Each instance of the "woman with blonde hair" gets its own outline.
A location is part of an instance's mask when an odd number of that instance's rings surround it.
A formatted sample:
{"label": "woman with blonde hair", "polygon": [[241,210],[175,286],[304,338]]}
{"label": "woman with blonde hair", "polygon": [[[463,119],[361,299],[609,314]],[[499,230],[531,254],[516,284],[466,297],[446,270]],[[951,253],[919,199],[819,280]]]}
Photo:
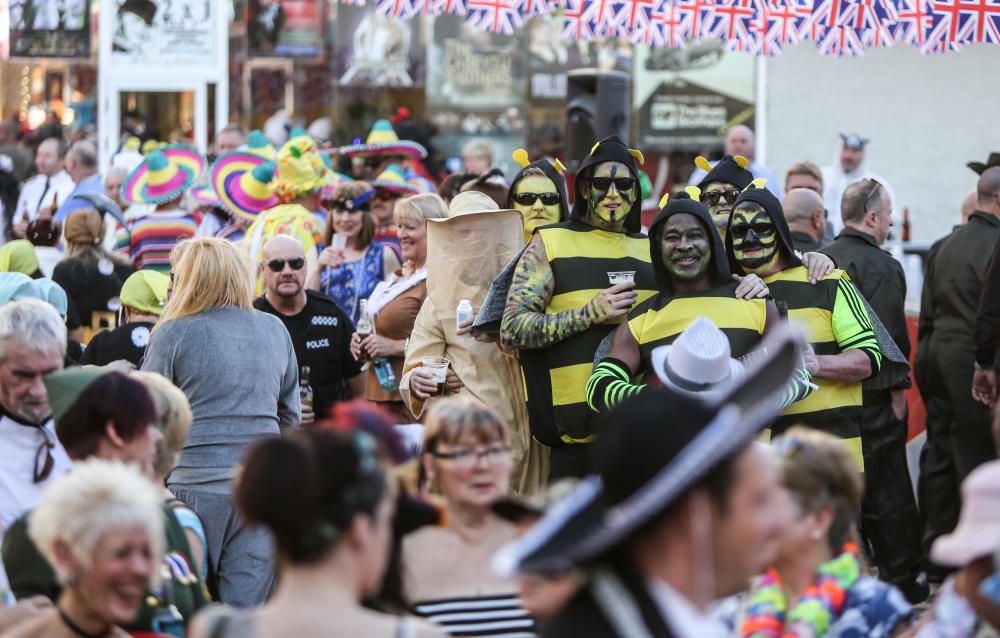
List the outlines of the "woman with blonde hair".
{"label": "woman with blonde hair", "polygon": [[443,527],[424,527],[404,538],[402,558],[405,597],[416,615],[442,627],[450,635],[533,636],[535,628],[534,622],[520,604],[515,581],[495,576],[490,564],[493,555],[517,535],[517,527],[493,512],[493,504],[506,495],[512,463],[508,429],[497,411],[468,395],[441,399],[429,409],[426,423],[421,470],[426,489],[443,499],[446,513]]}
{"label": "woman with blonde hair", "polygon": [[[352,320],[356,324],[360,316],[361,301],[368,299],[378,283],[391,276],[401,266],[396,253],[384,244],[374,242],[376,223],[370,212],[370,201],[376,192],[368,182],[344,182],[336,186],[330,199],[327,203],[330,211],[326,226],[325,248],[319,256],[319,267],[310,272],[307,281],[307,288],[320,291],[331,297]],[[343,241],[340,247],[336,247],[335,236]]]}
{"label": "woman with blonde hair", "polygon": [[425,222],[429,219],[442,219],[447,217],[447,206],[437,194],[420,194],[399,200],[395,205],[394,217],[404,260],[402,267],[377,286],[368,300],[367,311],[374,327],[374,333],[366,336],[356,332],[351,340],[351,352],[357,361],[368,356],[372,361],[368,368],[364,398],[375,403],[392,414],[398,423],[411,423],[415,419],[401,398],[399,387],[407,344],[417,316],[427,294],[426,279],[427,236]]}
{"label": "woman with blonde hair", "polygon": [[158,579],[157,571],[163,551],[164,525],[160,496],[155,486],[134,467],[123,463],[92,459],[79,462],[45,491],[36,507],[29,516],[28,534],[60,577],[63,587],[55,606],[33,614],[4,632],[4,636],[22,638],[70,638],[82,636],[128,637],[128,633],[121,628],[135,622],[149,583]]}
{"label": "woman with blonde hair", "polygon": [[55,266],[52,277],[67,293],[71,306],[70,314],[77,313],[84,330],[84,342],[88,342],[91,334],[104,328],[113,329],[117,326],[117,316],[121,307],[119,296],[124,282],[135,271],[128,259],[121,255],[109,252],[102,244],[107,229],[100,213],[93,209],[88,208],[75,211],[66,219],[63,234],[66,244],[65,258]]}
{"label": "woman with blonde hair", "polygon": [[248,262],[231,243],[219,238],[196,238],[180,243],[171,254],[173,290],[146,352],[142,370],[161,374],[183,391],[192,405],[193,422],[167,484],[173,494],[192,508],[205,524],[210,573],[215,578],[219,600],[240,607],[262,604],[271,586],[273,562],[270,539],[265,530],[248,528],[232,504],[232,481],[235,470],[248,445],[299,424],[298,367],[289,333],[276,317],[253,310],[252,272]]}

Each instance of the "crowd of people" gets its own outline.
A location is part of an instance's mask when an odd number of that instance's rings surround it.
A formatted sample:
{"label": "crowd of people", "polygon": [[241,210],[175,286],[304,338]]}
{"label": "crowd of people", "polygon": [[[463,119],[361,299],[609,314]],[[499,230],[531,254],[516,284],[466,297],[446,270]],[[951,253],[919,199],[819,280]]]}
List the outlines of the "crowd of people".
{"label": "crowd of people", "polygon": [[[189,146],[127,140],[102,174],[92,142],[47,138],[34,149],[36,176],[20,174],[25,148],[0,146],[3,198],[4,242],[0,249],[0,636],[502,636],[741,637],[990,636],[1000,631],[1000,474],[994,418],[1000,338],[1000,161],[969,164],[979,177],[961,225],[931,248],[926,263],[913,375],[903,267],[884,248],[898,214],[891,189],[865,166],[865,138],[844,134],[838,166],[795,163],[782,181],[753,160],[753,131],[734,126],[719,160],[697,159],[689,184],[662,195],[651,223],[642,225],[643,201],[653,201],[642,153],[614,135],[598,141],[571,178],[559,160],[513,153],[519,172],[507,182],[486,142],[465,147],[465,170],[439,180],[425,168],[426,146],[399,136],[390,120],[378,120],[364,142],[339,147],[294,127],[277,146],[260,132],[227,126],[211,159]],[[907,466],[907,389],[915,378],[927,406],[927,441],[916,478]]]}

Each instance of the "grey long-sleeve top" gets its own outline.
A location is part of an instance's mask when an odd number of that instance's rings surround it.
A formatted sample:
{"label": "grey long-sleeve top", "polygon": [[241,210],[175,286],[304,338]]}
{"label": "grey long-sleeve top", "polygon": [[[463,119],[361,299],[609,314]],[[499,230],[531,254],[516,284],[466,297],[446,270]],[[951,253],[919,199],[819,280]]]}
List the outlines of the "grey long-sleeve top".
{"label": "grey long-sleeve top", "polygon": [[194,487],[217,492],[229,491],[235,465],[241,462],[247,446],[264,437],[277,435],[300,422],[300,403],[298,389],[298,366],[290,336],[280,320],[268,314],[231,307],[220,307],[195,315],[169,321],[157,328],[147,350],[141,370],[160,373],[180,388],[191,403],[193,422],[176,464],[167,481],[170,486]]}

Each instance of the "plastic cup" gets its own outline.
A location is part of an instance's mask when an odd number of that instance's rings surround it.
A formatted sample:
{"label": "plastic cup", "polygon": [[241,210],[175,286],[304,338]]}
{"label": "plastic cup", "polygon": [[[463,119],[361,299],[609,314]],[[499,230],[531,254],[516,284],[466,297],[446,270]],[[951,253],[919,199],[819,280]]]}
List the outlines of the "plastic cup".
{"label": "plastic cup", "polygon": [[444,388],[450,363],[448,359],[441,357],[421,357],[421,367],[429,371],[437,385],[437,389],[434,395],[440,395],[444,393]]}
{"label": "plastic cup", "polygon": [[634,282],[635,274],[636,271],[614,271],[612,272],[607,272],[609,281],[612,286],[624,283],[630,283]]}
{"label": "plastic cup", "polygon": [[346,248],[347,242],[347,237],[339,234],[334,234],[331,241],[331,246],[334,250],[338,251],[342,251]]}

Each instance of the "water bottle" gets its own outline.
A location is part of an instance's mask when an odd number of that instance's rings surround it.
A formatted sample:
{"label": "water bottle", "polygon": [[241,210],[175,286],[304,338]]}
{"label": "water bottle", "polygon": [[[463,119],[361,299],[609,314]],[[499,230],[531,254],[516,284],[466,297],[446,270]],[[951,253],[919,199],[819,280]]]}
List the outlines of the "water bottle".
{"label": "water bottle", "polygon": [[398,382],[389,359],[385,357],[377,357],[374,362],[376,375],[381,388],[386,392],[394,392],[398,390]]}
{"label": "water bottle", "polygon": [[[367,300],[360,300],[360,317],[355,330],[360,335],[362,340],[368,336],[374,333],[374,326],[367,310]],[[364,362],[370,360],[366,351],[362,348],[360,362]]]}
{"label": "water bottle", "polygon": [[462,324],[470,320],[472,317],[473,308],[469,299],[461,299],[456,309],[456,331],[460,328]]}

